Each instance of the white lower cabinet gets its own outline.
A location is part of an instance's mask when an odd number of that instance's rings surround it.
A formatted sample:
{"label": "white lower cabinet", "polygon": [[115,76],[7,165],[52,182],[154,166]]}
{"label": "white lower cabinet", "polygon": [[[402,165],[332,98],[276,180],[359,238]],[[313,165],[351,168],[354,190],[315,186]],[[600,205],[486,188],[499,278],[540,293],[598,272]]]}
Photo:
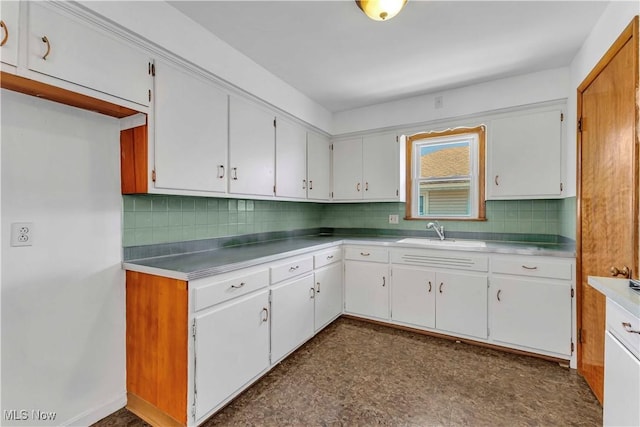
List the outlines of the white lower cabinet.
{"label": "white lower cabinet", "polygon": [[360,315],[382,319],[389,319],[389,290],[388,281],[389,271],[388,264],[347,260],[345,263],[345,312]]}
{"label": "white lower cabinet", "polygon": [[301,278],[296,279],[271,287],[271,305],[272,309],[271,326],[271,363],[277,363],[285,356],[312,337],[314,332],[314,303],[315,291],[313,275],[309,274]]}
{"label": "white lower cabinet", "polygon": [[195,316],[195,354],[194,373],[197,396],[195,403],[195,420],[199,419],[221,404],[232,395],[268,369],[269,365],[269,292],[267,288],[219,305],[211,310]]}
{"label": "white lower cabinet", "polygon": [[487,276],[479,274],[436,272],[429,270],[415,267],[393,266],[393,277],[391,289],[391,304],[392,320],[428,328],[435,328],[446,333],[460,334],[480,338],[487,338]]}
{"label": "white lower cabinet", "polygon": [[315,271],[315,302],[314,327],[316,332],[323,328],[334,319],[342,312],[343,306],[342,263],[336,262]]}
{"label": "white lower cabinet", "polygon": [[396,266],[392,266],[392,273],[391,296],[391,316],[392,320],[413,325],[421,326],[429,328],[435,328],[436,302],[436,287],[435,272],[429,270],[412,267]]}
{"label": "white lower cabinet", "polygon": [[535,279],[500,277],[494,277],[491,281],[490,309],[491,315],[491,337],[493,341],[517,345],[564,355],[571,355],[571,339],[572,335],[571,326],[571,284],[563,282]]}

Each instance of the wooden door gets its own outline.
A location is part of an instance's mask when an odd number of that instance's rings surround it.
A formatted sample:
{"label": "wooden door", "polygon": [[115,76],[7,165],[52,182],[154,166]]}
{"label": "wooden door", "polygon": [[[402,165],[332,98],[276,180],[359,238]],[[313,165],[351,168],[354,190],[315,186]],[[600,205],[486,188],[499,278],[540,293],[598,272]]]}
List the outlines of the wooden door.
{"label": "wooden door", "polygon": [[578,260],[578,324],[580,339],[578,350],[578,368],[599,400],[603,402],[605,308],[605,297],[587,284],[588,276],[610,276],[612,266],[621,269],[625,266],[631,269],[633,277],[638,277],[638,142],[636,132],[638,73],[638,17],[636,17],[578,88],[578,113],[579,121],[578,144],[578,216],[577,244]]}

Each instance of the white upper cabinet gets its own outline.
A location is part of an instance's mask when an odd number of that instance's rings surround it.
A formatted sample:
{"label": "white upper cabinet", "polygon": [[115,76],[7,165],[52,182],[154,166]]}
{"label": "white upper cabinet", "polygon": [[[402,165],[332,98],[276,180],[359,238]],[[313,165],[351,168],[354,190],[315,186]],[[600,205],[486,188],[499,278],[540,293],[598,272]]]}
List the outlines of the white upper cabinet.
{"label": "white upper cabinet", "polygon": [[311,200],[328,200],[330,197],[330,184],[331,166],[330,143],[329,138],[312,132],[307,132],[307,198]]}
{"label": "white upper cabinet", "polygon": [[156,178],[155,188],[225,193],[227,185],[228,109],[228,95],[209,80],[178,66],[165,62],[155,62],[155,143],[154,147]]}
{"label": "white upper cabinet", "polygon": [[543,198],[558,197],[562,195],[562,148],[563,132],[562,121],[563,113],[561,107],[545,111],[528,112],[491,121],[488,133],[488,150],[487,181],[488,199],[502,199]]}
{"label": "white upper cabinet", "polygon": [[273,196],[275,181],[274,173],[275,165],[275,117],[273,113],[248,100],[235,96],[230,96],[229,155],[229,192],[235,194],[269,196]]}
{"label": "white upper cabinet", "polygon": [[306,196],[308,184],[306,163],[307,159],[307,135],[306,130],[303,126],[288,120],[277,117],[276,126],[276,196],[280,197],[304,199]]}
{"label": "white upper cabinet", "polygon": [[363,137],[336,141],[333,144],[333,200],[342,200],[397,201],[403,201],[402,176],[404,172],[402,151],[404,151],[395,134],[377,134]]}
{"label": "white upper cabinet", "polygon": [[21,3],[17,1],[3,1],[0,13],[0,59],[2,63],[17,67],[18,55],[18,40],[19,33],[18,29],[19,15],[19,8]]}
{"label": "white upper cabinet", "polygon": [[131,47],[111,34],[65,13],[58,7],[51,6],[48,2],[25,2],[29,9],[28,20],[28,48],[27,67],[31,70],[145,106],[150,104],[151,77],[149,71],[149,56]]}
{"label": "white upper cabinet", "polygon": [[333,143],[333,200],[347,200],[362,199],[362,138],[354,138]]}

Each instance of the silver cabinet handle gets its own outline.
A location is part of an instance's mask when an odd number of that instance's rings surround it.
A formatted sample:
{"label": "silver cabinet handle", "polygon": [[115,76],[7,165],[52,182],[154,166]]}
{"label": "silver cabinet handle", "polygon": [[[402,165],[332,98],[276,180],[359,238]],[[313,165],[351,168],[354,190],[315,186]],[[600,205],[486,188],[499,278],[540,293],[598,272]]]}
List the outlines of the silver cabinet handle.
{"label": "silver cabinet handle", "polygon": [[42,40],[42,42],[46,44],[47,48],[46,52],[41,59],[46,60],[49,54],[50,54],[51,46],[47,36],[43,36],[41,40]]}
{"label": "silver cabinet handle", "polygon": [[633,330],[632,327],[631,323],[627,322],[622,322],[622,325],[626,332],[640,334],[640,330]]}
{"label": "silver cabinet handle", "polygon": [[363,256],[370,256],[370,253],[361,252],[360,255]]}
{"label": "silver cabinet handle", "polygon": [[262,317],[262,322],[267,322],[269,318],[269,311],[267,307],[263,307],[262,312],[264,315],[263,319]]}
{"label": "silver cabinet handle", "polygon": [[235,167],[233,168],[232,169],[233,173],[232,180],[238,180],[237,173],[237,168]]}
{"label": "silver cabinet handle", "polygon": [[316,284],[317,286],[316,293],[320,293],[320,282],[317,282]]}
{"label": "silver cabinet handle", "polygon": [[306,189],[306,180],[304,179],[301,181],[303,182],[302,189]]}
{"label": "silver cabinet handle", "polygon": [[368,191],[368,182],[366,182],[365,185],[365,191]]}
{"label": "silver cabinet handle", "polygon": [[315,294],[316,290],[315,287],[311,287],[313,288],[310,288],[310,299],[314,299],[315,298]]}
{"label": "silver cabinet handle", "polygon": [[443,294],[441,293],[443,293],[442,287],[443,289],[443,282],[441,282],[439,288],[439,293]]}
{"label": "silver cabinet handle", "polygon": [[495,185],[498,186],[499,186],[499,175],[496,175],[494,179]]}
{"label": "silver cabinet handle", "polygon": [[432,290],[432,282],[430,281],[428,281],[428,287],[429,285],[428,292],[429,294]]}
{"label": "silver cabinet handle", "polygon": [[521,266],[521,267],[528,270],[537,270],[538,267],[536,266],[531,267],[524,265]]}
{"label": "silver cabinet handle", "polygon": [[233,284],[232,283],[231,288],[238,289],[242,288],[245,284],[245,282],[241,282],[241,283],[237,285]]}
{"label": "silver cabinet handle", "polygon": [[294,266],[290,267],[289,272],[292,272],[297,270],[298,268],[299,270],[299,265]]}
{"label": "silver cabinet handle", "polygon": [[218,177],[219,178],[221,179],[224,178],[225,173],[225,169],[224,165],[219,165],[218,167],[221,172]]}
{"label": "silver cabinet handle", "polygon": [[501,291],[502,290],[498,290],[497,294],[496,296],[498,301],[501,301],[500,297]]}
{"label": "silver cabinet handle", "polygon": [[332,255],[330,255],[325,258],[328,260],[332,259],[335,257]]}
{"label": "silver cabinet handle", "polygon": [[313,190],[313,181],[311,180],[309,180],[309,190]]}
{"label": "silver cabinet handle", "polygon": [[382,286],[385,287],[386,285],[386,279],[384,275],[382,278]]}
{"label": "silver cabinet handle", "polygon": [[358,182],[356,186],[358,192],[360,192],[360,185],[362,185]]}

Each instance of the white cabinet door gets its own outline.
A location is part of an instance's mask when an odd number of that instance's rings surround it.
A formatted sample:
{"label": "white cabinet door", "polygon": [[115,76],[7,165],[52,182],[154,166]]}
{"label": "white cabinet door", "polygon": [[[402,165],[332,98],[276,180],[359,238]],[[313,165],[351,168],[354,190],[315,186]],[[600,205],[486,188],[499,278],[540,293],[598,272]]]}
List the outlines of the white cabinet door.
{"label": "white cabinet door", "polygon": [[20,2],[16,1],[2,1],[0,19],[4,24],[0,31],[0,38],[4,43],[0,48],[0,59],[3,63],[17,67],[19,33],[18,28]]}
{"label": "white cabinet door", "polygon": [[82,22],[77,18],[73,18],[45,2],[25,2],[29,9],[28,51],[27,66],[31,70],[105,93],[146,106],[150,103],[149,94],[151,79],[149,72],[149,57],[107,32]]}
{"label": "white cabinet door", "polygon": [[276,157],[275,161],[276,173],[276,196],[291,198],[305,199],[307,190],[307,172],[306,168],[307,158],[306,148],[307,144],[306,140],[307,136],[305,128],[300,125],[278,117],[276,128]]}
{"label": "white cabinet door", "polygon": [[393,266],[391,289],[391,318],[396,321],[431,328],[435,328],[436,300],[436,276],[434,272],[428,270],[410,267]]}
{"label": "white cabinet door", "polygon": [[508,277],[499,277],[494,276],[491,280],[490,308],[491,318],[491,340],[503,342],[570,356],[571,352],[572,323],[571,316],[571,284],[567,283],[537,279],[519,279]]}
{"label": "white cabinet door", "polygon": [[314,200],[328,200],[330,197],[330,184],[331,170],[330,163],[331,161],[330,142],[328,138],[312,132],[307,132],[307,177],[308,181],[307,192],[307,198]]}
{"label": "white cabinet door", "polygon": [[382,135],[367,136],[363,138],[362,152],[363,160],[363,198],[369,200],[387,200],[397,198],[399,193],[399,155],[398,144],[395,134],[384,134]]}
{"label": "white cabinet door", "polygon": [[362,169],[362,138],[333,142],[333,200],[351,200],[363,198]]}
{"label": "white cabinet door", "polygon": [[487,185],[489,198],[520,198],[524,197],[541,198],[561,195],[562,166],[562,134],[561,109],[525,114],[493,120],[490,126],[489,132]]}
{"label": "white cabinet door", "polygon": [[230,96],[230,104],[229,151],[230,155],[229,188],[230,193],[252,195],[273,196],[275,182],[274,178],[275,160],[275,138],[274,115],[270,112],[247,100],[234,96]]}
{"label": "white cabinet door", "polygon": [[202,191],[224,193],[226,189],[228,131],[228,95],[209,80],[166,62],[157,61],[155,65],[155,152],[156,188]]}
{"label": "white cabinet door", "polygon": [[342,263],[334,263],[315,272],[315,287],[316,291],[315,298],[315,331],[320,330],[341,313],[343,308]]}
{"label": "white cabinet door", "polygon": [[269,365],[269,305],[268,290],[264,290],[232,300],[211,311],[196,317],[195,362],[195,385],[197,389],[196,420],[219,405],[231,395],[267,369]]}
{"label": "white cabinet door", "polygon": [[436,279],[436,328],[445,331],[486,339],[487,335],[487,276],[470,274],[454,273],[444,273],[438,272]]}
{"label": "white cabinet door", "polygon": [[383,319],[389,319],[389,294],[388,265],[380,263],[361,262],[355,261],[345,261],[345,311],[349,313],[356,314]]}
{"label": "white cabinet door", "polygon": [[272,288],[271,344],[271,363],[276,363],[312,336],[314,332],[314,306],[315,288],[312,274]]}
{"label": "white cabinet door", "polygon": [[605,336],[604,386],[603,425],[612,427],[631,426],[640,426],[640,361],[607,330]]}

